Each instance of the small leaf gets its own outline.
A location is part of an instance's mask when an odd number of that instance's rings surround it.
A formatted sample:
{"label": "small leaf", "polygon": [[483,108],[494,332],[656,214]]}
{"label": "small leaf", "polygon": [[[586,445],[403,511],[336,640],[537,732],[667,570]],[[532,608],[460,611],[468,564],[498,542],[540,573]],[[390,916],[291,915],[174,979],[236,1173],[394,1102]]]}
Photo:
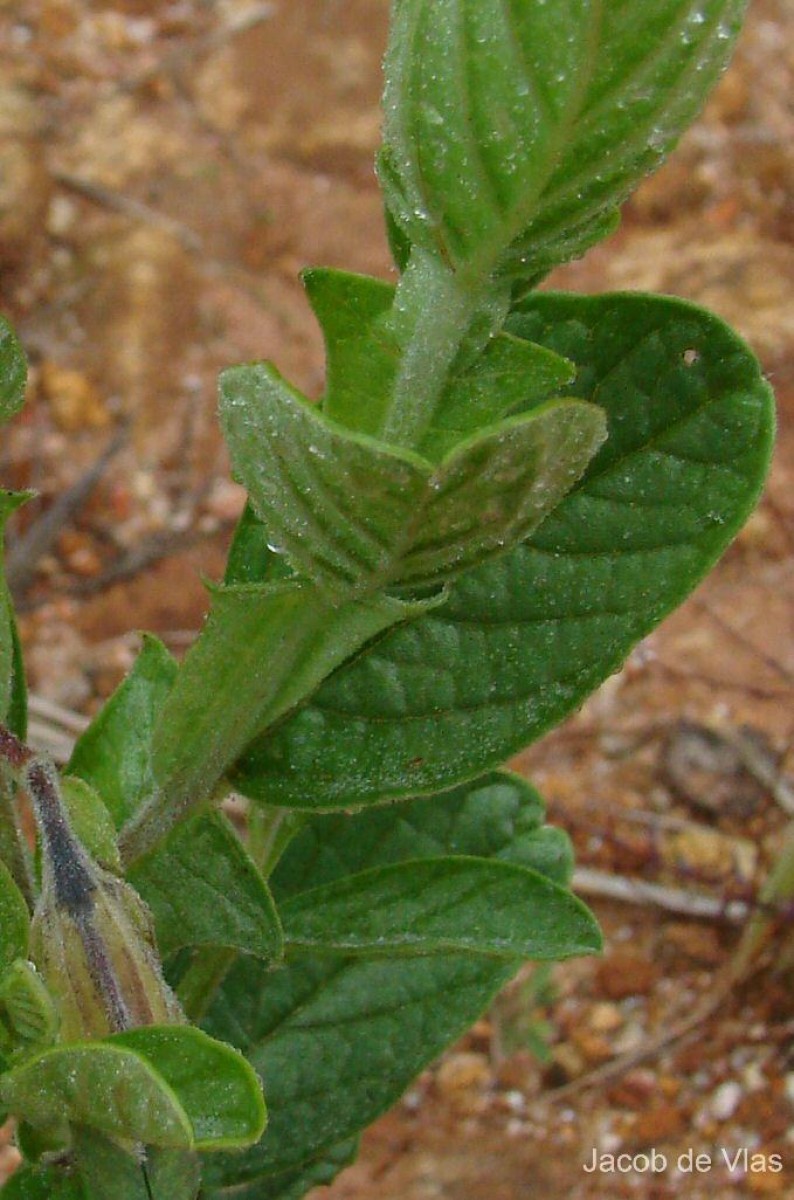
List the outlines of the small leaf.
{"label": "small leaf", "polygon": [[[0,720],[5,721],[9,716],[16,725],[24,723],[26,711],[24,676],[15,621],[3,570],[4,540],[5,526],[10,516],[32,496],[31,492],[0,491]],[[0,358],[0,421],[2,421],[2,362]],[[2,341],[5,324],[0,317],[0,355],[2,352]]]}
{"label": "small leaf", "polygon": [[[524,539],[575,483],[605,435],[603,415],[593,406],[572,400],[552,402],[466,438],[437,466],[408,451],[401,451],[331,424],[265,364],[236,367],[223,373],[221,385],[221,417],[236,475],[246,485],[252,505],[267,531],[269,543],[323,590],[346,597],[372,593],[390,586],[431,587]],[[491,403],[489,387],[483,382],[485,403]],[[461,420],[460,408],[454,409],[453,422]],[[449,436],[449,429],[435,432],[435,436]]]}
{"label": "small leaf", "polygon": [[0,1005],[15,1039],[29,1046],[44,1046],[54,1041],[58,1028],[58,1015],[54,1003],[41,978],[31,963],[21,958],[12,963],[0,978]]}
{"label": "small leaf", "polygon": [[230,1046],[208,1036],[199,1029],[186,1026],[150,1026],[127,1031],[113,1036],[106,1044],[134,1051],[150,1062],[178,1098],[192,1125],[195,1148],[203,1150],[247,1146],[259,1140],[265,1127],[266,1113],[260,1084],[255,1072],[243,1056]]}
{"label": "small leaf", "polygon": [[443,952],[480,954],[511,959],[556,959],[599,951],[601,940],[597,925],[585,906],[567,891],[536,872],[504,862],[468,857],[448,857],[406,862],[373,869],[302,893],[280,906],[286,945],[291,948],[320,953],[354,953],[368,956],[425,955]]}
{"label": "small leaf", "polygon": [[147,634],[140,653],[131,671],[78,740],[67,768],[68,774],[80,777],[96,790],[109,810],[118,829],[134,813],[143,798],[151,794],[155,786],[151,762],[151,743],[154,724],[177,675],[177,663],[159,640]]}
{"label": "small leaf", "polygon": [[76,1043],[44,1051],[11,1070],[0,1081],[0,1096],[10,1110],[36,1127],[60,1129],[67,1124],[86,1125],[112,1137],[171,1148],[190,1148],[194,1140],[191,1125],[176,1096],[146,1058],[130,1049],[106,1043],[96,1042],[83,1045]]}
{"label": "small leaf", "polygon": [[17,958],[26,958],[27,954],[30,922],[30,913],[24,898],[5,864],[0,859],[0,976],[5,968]]}
{"label": "small leaf", "polygon": [[579,374],[571,389],[596,403],[608,415],[610,436],[580,482],[523,546],[452,583],[444,607],[385,637],[326,682],[300,711],[254,745],[233,774],[235,787],[270,804],[344,808],[448,788],[504,760],[558,722],[622,663],[634,644],[685,598],[726,548],[756,503],[768,466],[774,422],[772,395],[750,350],[720,320],[691,305],[667,298],[621,295],[595,298],[535,293],[510,320],[511,331],[576,362]]}
{"label": "small leaf", "polygon": [[11,637],[11,671],[10,694],[5,721],[10,730],[23,740],[27,737],[28,714],[28,693],[22,647],[10,595],[6,594],[7,618],[9,624]]}
{"label": "small leaf", "polygon": [[91,856],[108,869],[118,873],[121,867],[116,837],[116,827],[107,808],[93,787],[80,777],[67,775],[60,780],[63,796],[75,834]]}
{"label": "small leaf", "polygon": [[231,948],[272,960],[280,956],[282,942],[280,925],[269,889],[237,836],[221,814],[202,813],[178,825],[152,853],[135,863],[128,877],[150,908],[154,918],[159,949],[164,959],[181,947],[209,945]]}
{"label": "small leaf", "polygon": [[9,323],[0,316],[0,424],[5,424],[23,405],[27,372],[25,356],[20,343]]}

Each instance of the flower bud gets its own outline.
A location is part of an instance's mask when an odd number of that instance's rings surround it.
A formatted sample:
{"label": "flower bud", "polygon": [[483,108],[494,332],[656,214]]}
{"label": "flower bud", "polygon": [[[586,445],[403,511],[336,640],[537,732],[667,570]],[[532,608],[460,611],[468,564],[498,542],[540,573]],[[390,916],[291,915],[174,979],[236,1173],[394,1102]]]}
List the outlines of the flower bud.
{"label": "flower bud", "polygon": [[185,1021],[179,1003],[163,978],[146,907],[131,886],[92,863],[90,894],[80,912],[70,911],[45,889],[35,912],[31,930],[31,955],[57,1003],[60,1015],[60,1038],[64,1041],[97,1038],[135,1026]]}
{"label": "flower bud", "polygon": [[40,833],[42,860],[42,889],[31,927],[30,954],[57,1003],[60,1017],[60,1039],[66,1041],[103,1037],[135,1026],[185,1021],[179,1003],[163,979],[148,908],[129,884],[96,864],[73,833],[60,795],[57,772],[47,761],[34,758],[25,769],[25,782],[31,796]]}

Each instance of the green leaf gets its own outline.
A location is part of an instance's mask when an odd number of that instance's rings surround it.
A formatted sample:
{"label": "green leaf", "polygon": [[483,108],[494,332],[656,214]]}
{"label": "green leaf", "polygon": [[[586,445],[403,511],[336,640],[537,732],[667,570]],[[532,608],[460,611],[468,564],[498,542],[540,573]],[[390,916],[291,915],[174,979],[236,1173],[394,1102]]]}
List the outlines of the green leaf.
{"label": "green leaf", "polygon": [[12,328],[5,318],[0,317],[0,424],[6,424],[23,405],[27,371],[25,356],[20,343]]}
{"label": "green leaf", "polygon": [[242,1055],[231,1047],[190,1026],[147,1026],[114,1035],[105,1044],[133,1051],[151,1063],[159,1075],[178,1098],[192,1125],[195,1149],[203,1150],[247,1146],[261,1138],[266,1122],[266,1112],[260,1083],[253,1069]]}
{"label": "green leaf", "polygon": [[234,1042],[245,1053],[264,1082],[271,1115],[267,1136],[251,1150],[209,1164],[211,1182],[234,1188],[302,1164],[356,1133],[392,1105],[412,1079],[482,1013],[498,989],[514,974],[517,965],[468,956],[452,955],[413,959],[350,960],[327,958],[301,958],[284,970],[269,973],[254,959],[241,960],[227,977],[212,1006],[205,1026],[212,1034]]}
{"label": "green leaf", "polygon": [[404,238],[451,264],[460,274],[483,278],[495,271],[529,277],[582,252],[612,223],[614,211],[644,174],[655,168],[692,119],[728,59],[745,7],[744,0],[615,0],[567,0],[551,3],[540,0],[404,0],[394,8],[386,68],[384,143],[380,174],[389,212]]}
{"label": "green leaf", "polygon": [[30,913],[24,898],[5,864],[0,859],[0,973],[17,958],[25,958],[27,954],[30,920]]}
{"label": "green leaf", "polygon": [[533,870],[494,860],[449,856],[378,867],[298,895],[280,907],[287,948],[320,953],[345,953],[371,956],[421,955],[458,952],[505,958],[556,959],[599,951],[601,943],[597,925],[585,906],[567,891]]}
{"label": "green leaf", "polygon": [[256,1177],[241,1185],[234,1185],[231,1193],[223,1186],[226,1163],[216,1157],[207,1162],[203,1175],[202,1196],[209,1200],[219,1200],[226,1195],[233,1195],[234,1200],[301,1200],[313,1188],[330,1184],[342,1170],[355,1160],[358,1150],[358,1139],[354,1138],[326,1150],[322,1156],[298,1167],[274,1174]]}
{"label": "green leaf", "polygon": [[187,1116],[173,1092],[147,1059],[137,1052],[109,1043],[94,1042],[90,1044],[75,1043],[45,1051],[24,1061],[0,1079],[0,1097],[10,1110],[34,1126],[58,1130],[68,1125],[86,1125],[112,1137],[172,1148],[190,1148],[193,1143],[193,1132]]}
{"label": "green leaf", "polygon": [[[32,496],[31,492],[0,491],[0,720],[5,720],[8,715],[18,724],[24,717],[24,675],[20,672],[21,658],[16,627],[3,569],[4,537],[6,523],[13,513]],[[2,419],[2,366],[0,362],[0,419]],[[0,317],[0,350],[2,347],[3,323]]]}
{"label": "green leaf", "polygon": [[525,779],[505,771],[496,771],[450,791],[406,802],[365,810],[352,815],[315,814],[288,847],[270,879],[279,904],[297,893],[379,866],[448,854],[500,859],[537,870],[559,885],[569,883],[574,861],[569,840],[562,830],[542,825],[544,807],[540,795]]}
{"label": "green leaf", "polygon": [[20,739],[25,740],[27,735],[28,715],[28,694],[22,648],[10,595],[6,594],[7,618],[10,627],[11,641],[11,672],[10,695],[5,720],[8,726]]}
{"label": "green leaf", "polygon": [[[316,689],[321,681],[360,647],[385,629],[425,609],[426,605],[405,604],[385,597],[336,607],[311,586],[301,582],[214,588],[212,610],[201,636],[189,652],[163,708],[154,736],[153,769],[170,815],[200,802],[221,775],[235,761],[247,744],[261,731]],[[208,692],[206,680],[214,681]]]}
{"label": "green leaf", "polygon": [[183,946],[221,946],[271,959],[280,957],[282,947],[281,928],[269,890],[256,867],[226,819],[220,813],[202,813],[179,824],[152,853],[135,863],[127,877],[150,907],[154,919],[161,956],[167,957]]}
{"label": "green leaf", "polygon": [[196,1154],[186,1151],[149,1148],[142,1161],[139,1147],[136,1152],[130,1152],[95,1131],[78,1127],[73,1132],[72,1147],[80,1177],[84,1187],[86,1200],[195,1200],[200,1184],[199,1162]]}
{"label": "green leaf", "polygon": [[75,834],[91,856],[108,869],[118,873],[121,867],[116,837],[116,828],[111,815],[101,798],[91,785],[78,776],[66,775],[61,780],[62,793]]}
{"label": "green leaf", "polygon": [[16,1041],[31,1046],[42,1047],[54,1041],[58,1028],[58,1015],[53,1000],[34,966],[23,958],[19,958],[0,976],[0,1007]]}
{"label": "green leaf", "polygon": [[[327,364],[327,386],[322,410],[332,420],[356,432],[377,436],[383,425],[392,396],[400,347],[392,316],[395,287],[369,277],[330,270],[314,270],[304,274],[304,282],[325,337]],[[554,395],[574,377],[573,364],[546,349],[506,335],[493,336],[481,354],[453,374],[439,401],[433,425],[419,448],[423,456],[437,462],[465,437],[511,414]]]}
{"label": "green leaf", "polygon": [[[390,586],[433,587],[525,538],[576,482],[605,435],[603,416],[595,407],[572,400],[552,402],[464,439],[437,467],[409,451],[401,451],[332,424],[288,386],[269,365],[257,363],[224,371],[221,384],[221,419],[236,474],[248,490],[251,503],[265,527],[270,545],[282,551],[292,566],[323,589],[346,597],[376,592]],[[489,386],[483,383],[486,404],[490,402]]]}
{"label": "green leaf", "polygon": [[78,776],[93,787],[99,794],[112,815],[116,828],[120,828],[155,787],[151,759],[152,734],[159,713],[177,675],[178,665],[162,643],[152,635],[146,635],[139,655],[131,671],[76,743],[67,770],[69,775]]}
{"label": "green leaf", "polygon": [[631,648],[692,590],[723,552],[755,504],[767,471],[774,423],[771,393],[746,345],[718,319],[690,305],[672,299],[624,295],[597,298],[536,293],[511,320],[511,333],[547,345],[579,366],[573,390],[607,412],[610,435],[585,476],[525,545],[453,583],[444,607],[387,636],[325,683],[299,713],[253,745],[233,774],[236,788],[271,804],[320,809],[343,808],[447,788],[502,761],[560,721],[624,661]]}

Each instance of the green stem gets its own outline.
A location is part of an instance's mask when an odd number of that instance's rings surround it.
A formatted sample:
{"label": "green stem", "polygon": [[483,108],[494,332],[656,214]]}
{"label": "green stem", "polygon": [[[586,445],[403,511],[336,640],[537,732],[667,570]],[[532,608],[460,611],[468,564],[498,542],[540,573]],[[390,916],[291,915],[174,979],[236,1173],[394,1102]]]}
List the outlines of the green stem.
{"label": "green stem", "polygon": [[482,291],[464,280],[442,262],[415,249],[397,290],[394,313],[396,330],[403,345],[403,352],[390,405],[380,432],[384,441],[414,449],[418,448],[431,422],[451,369],[482,302]]}

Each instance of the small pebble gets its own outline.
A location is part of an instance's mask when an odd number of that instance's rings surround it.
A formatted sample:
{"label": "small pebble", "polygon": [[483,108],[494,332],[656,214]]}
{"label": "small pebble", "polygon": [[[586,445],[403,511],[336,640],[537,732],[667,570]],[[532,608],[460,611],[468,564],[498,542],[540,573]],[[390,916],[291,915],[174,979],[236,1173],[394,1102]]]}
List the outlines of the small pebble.
{"label": "small pebble", "polygon": [[713,1092],[708,1102],[708,1110],[711,1117],[719,1121],[725,1121],[731,1118],[735,1112],[742,1098],[743,1092],[741,1086],[735,1081],[726,1081]]}

